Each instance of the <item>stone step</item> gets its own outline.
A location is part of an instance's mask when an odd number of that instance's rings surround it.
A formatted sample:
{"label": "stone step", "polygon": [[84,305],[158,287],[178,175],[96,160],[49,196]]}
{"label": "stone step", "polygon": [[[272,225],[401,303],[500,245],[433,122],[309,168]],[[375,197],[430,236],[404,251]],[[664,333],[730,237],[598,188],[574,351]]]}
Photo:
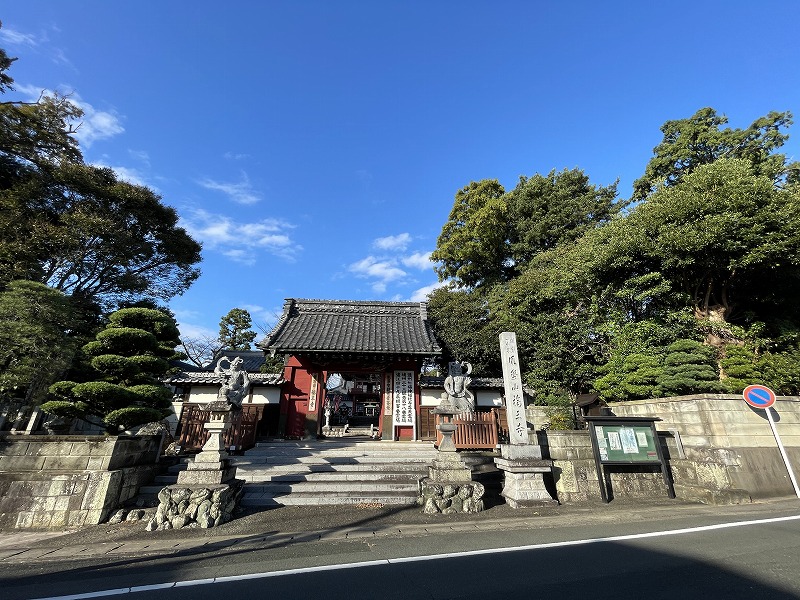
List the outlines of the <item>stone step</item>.
{"label": "stone step", "polygon": [[334,482],[347,481],[370,482],[400,482],[415,481],[428,472],[424,471],[410,471],[398,472],[376,471],[371,472],[356,471],[354,472],[310,472],[298,473],[264,474],[263,478],[257,479],[252,478],[252,474],[243,474],[237,471],[237,478],[250,482],[276,483],[285,482]]}
{"label": "stone step", "polygon": [[164,486],[171,485],[177,482],[177,475],[157,475],[153,481],[153,485],[159,485]]}
{"label": "stone step", "polygon": [[256,453],[269,450],[274,451],[286,450],[284,451],[305,450],[315,452],[322,452],[326,450],[359,449],[369,451],[384,451],[391,452],[400,451],[433,450],[433,442],[391,442],[369,441],[348,442],[339,440],[337,441],[311,442],[259,442],[247,453]]}
{"label": "stone step", "polygon": [[407,469],[400,469],[396,468],[350,471],[332,470],[319,471],[291,470],[278,471],[270,470],[249,470],[237,469],[236,477],[249,482],[258,482],[300,480],[326,480],[318,476],[327,475],[328,480],[368,481],[397,478],[418,479],[427,475],[427,468],[411,470]]}
{"label": "stone step", "polygon": [[437,454],[436,450],[428,447],[422,448],[409,448],[392,450],[383,448],[354,448],[350,447],[340,448],[326,448],[317,450],[301,448],[294,448],[290,449],[278,448],[251,449],[245,452],[245,456],[305,456],[312,455],[327,456],[331,455],[338,456],[384,456],[388,457],[399,456],[413,456],[417,454]]}
{"label": "stone step", "polygon": [[174,481],[172,483],[163,485],[151,485],[141,486],[139,489],[139,496],[144,496],[151,497],[159,495],[157,494],[167,485],[171,485]]}
{"label": "stone step", "polygon": [[357,492],[362,495],[373,494],[380,494],[387,491],[410,491],[414,492],[420,488],[416,480],[380,482],[344,481],[298,482],[284,482],[250,483],[245,484],[244,495],[270,494],[274,495],[298,492],[318,492],[326,494],[348,493]]}
{"label": "stone step", "polygon": [[326,456],[275,457],[254,457],[246,456],[232,458],[230,464],[238,467],[257,466],[268,468],[274,466],[311,465],[333,465],[337,466],[354,465],[369,465],[404,464],[409,465],[430,464],[435,457],[421,456],[405,457],[394,459],[388,459],[384,457],[378,457],[362,456],[358,457]]}
{"label": "stone step", "polygon": [[323,494],[303,492],[296,492],[283,496],[272,496],[268,494],[260,495],[243,495],[240,505],[251,507],[295,506],[304,505],[310,506],[321,505],[344,505],[367,504],[400,505],[412,505],[417,503],[418,490],[404,492],[400,491],[391,493],[361,494],[346,492],[330,492]]}
{"label": "stone step", "polygon": [[323,465],[303,465],[291,467],[267,468],[237,467],[237,477],[246,478],[253,478],[260,477],[266,480],[277,477],[286,477],[325,476],[355,479],[361,478],[368,479],[385,474],[393,474],[411,477],[417,477],[428,472],[427,466],[421,465],[412,466],[406,465],[374,465],[345,465],[341,466]]}

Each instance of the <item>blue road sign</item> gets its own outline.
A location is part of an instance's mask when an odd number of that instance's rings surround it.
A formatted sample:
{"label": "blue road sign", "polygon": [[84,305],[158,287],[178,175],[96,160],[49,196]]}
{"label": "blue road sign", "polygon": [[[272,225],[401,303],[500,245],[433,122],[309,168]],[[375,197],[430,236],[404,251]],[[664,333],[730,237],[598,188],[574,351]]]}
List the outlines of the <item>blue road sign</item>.
{"label": "blue road sign", "polygon": [[774,404],[776,397],[775,392],[763,385],[748,385],[743,392],[743,397],[746,403],[752,407],[758,409],[766,409],[770,407]]}

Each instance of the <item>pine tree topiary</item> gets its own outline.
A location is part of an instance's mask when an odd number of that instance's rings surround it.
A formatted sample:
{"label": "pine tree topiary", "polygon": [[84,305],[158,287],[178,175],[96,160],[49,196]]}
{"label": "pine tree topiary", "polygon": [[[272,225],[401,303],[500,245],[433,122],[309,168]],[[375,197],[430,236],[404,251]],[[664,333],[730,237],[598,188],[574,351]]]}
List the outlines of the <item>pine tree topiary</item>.
{"label": "pine tree topiary", "polygon": [[110,431],[118,431],[163,418],[170,403],[172,392],[158,381],[169,369],[168,360],[176,356],[175,349],[179,342],[179,333],[173,317],[164,311],[138,307],[121,309],[110,315],[108,325],[96,335],[95,340],[83,346],[83,352],[88,357],[95,376],[94,380],[80,383],[64,381],[57,382],[50,387],[50,400],[41,406],[44,411],[57,416],[86,418],[91,415],[101,418]]}

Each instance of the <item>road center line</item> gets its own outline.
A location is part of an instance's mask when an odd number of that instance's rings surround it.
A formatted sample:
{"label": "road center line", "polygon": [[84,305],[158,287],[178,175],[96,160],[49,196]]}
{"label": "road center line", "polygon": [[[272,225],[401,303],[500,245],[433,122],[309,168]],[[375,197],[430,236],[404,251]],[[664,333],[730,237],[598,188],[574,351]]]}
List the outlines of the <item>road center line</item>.
{"label": "road center line", "polygon": [[725,523],[695,527],[653,532],[538,544],[504,548],[497,548],[430,555],[384,559],[354,563],[328,565],[269,572],[182,581],[115,589],[77,594],[39,598],[34,600],[82,600],[120,595],[124,594],[181,587],[241,581],[356,568],[475,556],[505,552],[515,552],[556,548],[608,542],[614,542],[679,535],[753,525],[762,525],[796,520],[800,520],[800,514],[781,517]]}

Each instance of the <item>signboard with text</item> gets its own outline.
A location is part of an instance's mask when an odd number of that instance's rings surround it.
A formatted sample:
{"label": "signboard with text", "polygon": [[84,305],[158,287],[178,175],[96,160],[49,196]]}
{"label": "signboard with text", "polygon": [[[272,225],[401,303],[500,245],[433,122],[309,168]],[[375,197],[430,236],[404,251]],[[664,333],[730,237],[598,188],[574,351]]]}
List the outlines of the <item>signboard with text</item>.
{"label": "signboard with text", "polygon": [[415,410],[414,403],[414,371],[394,371],[393,415],[394,415],[393,421],[395,426],[404,425],[414,425]]}
{"label": "signboard with text", "polygon": [[502,366],[506,404],[506,411],[510,442],[512,444],[529,444],[523,387],[519,364],[516,337],[514,332],[504,332],[499,335],[500,342]]}
{"label": "signboard with text", "polygon": [[601,462],[631,463],[648,462],[659,463],[658,451],[651,424],[626,423],[628,424],[595,424],[590,428],[598,447],[598,451]]}
{"label": "signboard with text", "polygon": [[606,473],[618,466],[626,470],[638,468],[648,471],[659,467],[670,498],[676,498],[667,464],[662,454],[655,425],[656,417],[633,417],[587,416],[586,420],[589,426],[589,431],[598,477],[601,495],[604,502],[609,502],[610,491],[606,486],[609,482]]}

